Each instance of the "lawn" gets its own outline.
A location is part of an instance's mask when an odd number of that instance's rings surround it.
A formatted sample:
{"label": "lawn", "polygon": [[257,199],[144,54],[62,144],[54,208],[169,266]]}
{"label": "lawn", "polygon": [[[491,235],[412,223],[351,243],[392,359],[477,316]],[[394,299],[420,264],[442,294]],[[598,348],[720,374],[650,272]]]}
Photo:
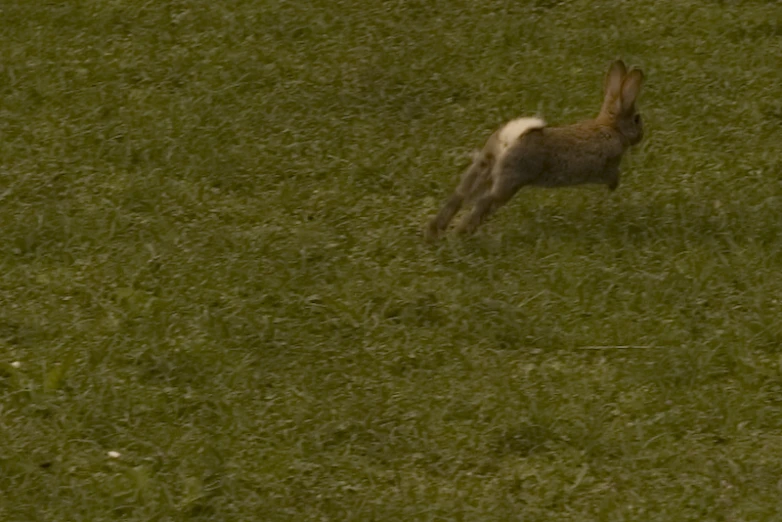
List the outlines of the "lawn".
{"label": "lawn", "polygon": [[[0,12],[0,517],[4,521],[200,520],[249,521],[769,521],[782,516],[782,5],[775,1],[506,0],[284,1],[2,0]],[[603,186],[523,190],[472,237],[425,243],[420,229],[454,187],[470,156],[501,123],[517,116],[540,115],[553,125],[595,115],[606,65],[620,57],[647,74],[639,104],[647,137],[623,159],[622,184],[613,194]]]}

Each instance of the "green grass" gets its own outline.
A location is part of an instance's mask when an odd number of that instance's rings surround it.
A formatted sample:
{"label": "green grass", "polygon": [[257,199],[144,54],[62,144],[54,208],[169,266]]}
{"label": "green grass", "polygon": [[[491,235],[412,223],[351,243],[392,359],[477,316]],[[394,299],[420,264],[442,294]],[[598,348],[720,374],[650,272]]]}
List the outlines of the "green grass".
{"label": "green grass", "polygon": [[[8,0],[0,9],[0,521],[221,520],[730,521],[775,520],[782,512],[782,9],[776,1],[665,0],[661,1],[282,1]],[[473,237],[426,245],[419,233],[483,141],[501,122],[520,115],[542,114],[550,123],[567,123],[596,113],[605,66],[617,56],[646,70],[642,107],[648,138],[624,160],[622,186],[611,195],[602,187],[522,191]]]}

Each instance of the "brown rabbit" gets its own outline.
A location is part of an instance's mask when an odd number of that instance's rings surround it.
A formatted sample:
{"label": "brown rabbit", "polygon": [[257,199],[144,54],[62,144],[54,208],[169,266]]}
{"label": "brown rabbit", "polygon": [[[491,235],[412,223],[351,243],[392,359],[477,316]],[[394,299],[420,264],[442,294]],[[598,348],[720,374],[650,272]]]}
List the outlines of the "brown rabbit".
{"label": "brown rabbit", "polygon": [[559,187],[586,184],[606,184],[612,191],[619,185],[619,166],[623,153],[631,146],[638,144],[644,135],[641,115],[636,112],[635,102],[640,92],[643,76],[641,69],[628,70],[620,59],[611,65],[605,79],[603,104],[597,118],[562,127],[549,127],[539,118],[521,118],[508,123],[491,136],[482,150],[475,155],[473,163],[464,174],[458,187],[436,216],[430,220],[424,231],[426,239],[435,239],[445,230],[465,201],[474,203],[472,210],[457,227],[457,233],[471,233],[494,211],[507,202],[524,185]]}

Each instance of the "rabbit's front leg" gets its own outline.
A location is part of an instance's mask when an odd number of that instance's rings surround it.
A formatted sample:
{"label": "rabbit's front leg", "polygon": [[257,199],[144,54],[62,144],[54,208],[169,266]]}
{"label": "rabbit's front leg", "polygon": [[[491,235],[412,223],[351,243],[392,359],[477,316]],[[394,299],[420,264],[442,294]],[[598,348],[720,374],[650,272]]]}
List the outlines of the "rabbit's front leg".
{"label": "rabbit's front leg", "polygon": [[605,176],[605,183],[610,191],[612,192],[618,188],[620,181],[619,160],[613,160],[606,165]]}

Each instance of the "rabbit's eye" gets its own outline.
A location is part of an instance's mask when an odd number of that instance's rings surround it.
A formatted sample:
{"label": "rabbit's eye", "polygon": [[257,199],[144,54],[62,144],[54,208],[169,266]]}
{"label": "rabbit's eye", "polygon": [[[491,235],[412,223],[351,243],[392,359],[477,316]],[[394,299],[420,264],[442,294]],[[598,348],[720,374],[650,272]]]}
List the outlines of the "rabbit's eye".
{"label": "rabbit's eye", "polygon": [[636,114],[634,117],[633,122],[634,120],[634,124],[639,125],[641,122],[641,116],[640,114]]}

